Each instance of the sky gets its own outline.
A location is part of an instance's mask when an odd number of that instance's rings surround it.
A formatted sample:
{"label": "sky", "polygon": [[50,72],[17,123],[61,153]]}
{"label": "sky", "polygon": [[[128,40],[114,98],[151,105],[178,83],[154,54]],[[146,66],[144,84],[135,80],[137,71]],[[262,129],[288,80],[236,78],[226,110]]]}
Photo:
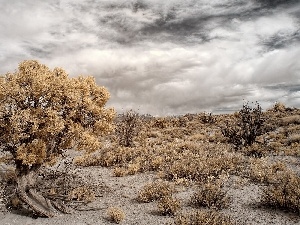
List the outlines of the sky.
{"label": "sky", "polygon": [[265,110],[279,101],[290,107],[300,107],[300,0],[123,0],[15,0],[11,1],[0,0],[0,74],[14,72],[21,61],[32,59],[37,60],[51,68],[62,67],[73,77],[80,75],[90,75],[95,77],[98,84],[107,88],[111,95],[107,107],[113,107],[119,112],[132,109],[142,114],[148,114],[161,116],[203,112],[226,113],[239,110],[246,101],[253,102],[258,101]]}

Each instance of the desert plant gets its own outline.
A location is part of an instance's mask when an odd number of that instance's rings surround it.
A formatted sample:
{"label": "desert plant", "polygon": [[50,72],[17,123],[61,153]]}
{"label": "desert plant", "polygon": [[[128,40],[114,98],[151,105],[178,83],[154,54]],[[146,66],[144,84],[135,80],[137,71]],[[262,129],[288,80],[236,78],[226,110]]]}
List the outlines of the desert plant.
{"label": "desert plant", "polygon": [[139,191],[138,196],[138,200],[144,202],[149,202],[172,196],[172,194],[175,190],[173,186],[169,183],[164,181],[154,181],[154,182],[147,184]]}
{"label": "desert plant", "polygon": [[210,208],[221,209],[227,207],[229,203],[230,202],[228,197],[226,196],[226,192],[223,191],[220,184],[218,183],[213,183],[209,182],[199,187],[199,188],[194,194],[191,198],[191,202],[193,206],[200,207],[206,207]]}
{"label": "desert plant", "polygon": [[13,73],[8,73],[0,78],[0,139],[1,151],[10,153],[13,158],[17,179],[16,191],[19,199],[39,215],[49,217],[54,216],[57,212],[51,205],[51,201],[45,198],[37,192],[35,185],[39,169],[48,162],[62,155],[65,150],[70,149],[75,149],[90,152],[97,150],[100,146],[99,137],[106,134],[112,130],[112,121],[114,117],[114,110],[103,108],[109,98],[109,93],[104,87],[100,87],[96,85],[94,78],[90,77],[69,78],[67,73],[63,69],[57,68],[51,70],[46,66],[35,61],[25,61],[20,63],[17,71]]}
{"label": "desert plant", "polygon": [[108,216],[111,221],[116,223],[118,224],[125,219],[125,214],[122,209],[121,209],[118,207],[109,207],[107,211]]}
{"label": "desert plant", "polygon": [[[80,187],[75,188],[71,191],[69,192],[68,197],[69,200],[73,200],[84,201],[85,203],[92,202],[95,198],[95,193],[88,187],[84,186],[80,186]],[[53,192],[52,193],[56,192],[52,189],[49,189]]]}
{"label": "desert plant", "polygon": [[158,206],[159,212],[163,215],[168,215],[172,216],[181,208],[180,201],[177,199],[170,196],[166,197],[164,197],[159,200],[158,202]]}
{"label": "desert plant", "polygon": [[174,224],[175,225],[200,225],[204,224],[211,225],[221,225],[219,224],[226,225],[233,225],[237,224],[234,220],[230,218],[230,217],[216,211],[211,210],[209,211],[196,211],[191,213],[181,214],[175,217]]}
{"label": "desert plant", "polygon": [[264,120],[262,116],[262,109],[258,102],[256,106],[252,108],[247,102],[242,108],[237,115],[237,120],[232,124],[226,123],[226,127],[222,128],[222,134],[229,139],[229,142],[233,144],[237,148],[244,146],[251,146],[255,142],[256,138],[264,133]]}
{"label": "desert plant", "polygon": [[204,113],[204,114],[200,116],[200,120],[204,123],[208,123],[211,124],[215,123],[216,119],[212,116],[212,113]]}
{"label": "desert plant", "polygon": [[286,209],[300,214],[300,177],[292,171],[287,170],[283,173],[278,174],[276,178],[276,182],[272,183],[264,189],[262,197],[262,204],[273,207],[278,208]]}
{"label": "desert plant", "polygon": [[131,147],[135,146],[133,141],[135,136],[137,136],[139,131],[141,127],[141,123],[139,114],[132,110],[126,111],[128,112],[123,113],[118,116],[118,120],[116,123],[116,134],[120,145],[126,147]]}

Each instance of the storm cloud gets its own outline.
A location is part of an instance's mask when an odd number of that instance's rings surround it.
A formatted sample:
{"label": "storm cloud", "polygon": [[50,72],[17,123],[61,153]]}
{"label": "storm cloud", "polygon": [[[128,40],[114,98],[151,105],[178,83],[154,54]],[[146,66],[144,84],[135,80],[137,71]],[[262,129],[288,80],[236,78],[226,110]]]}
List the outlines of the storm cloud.
{"label": "storm cloud", "polygon": [[52,68],[63,67],[71,76],[90,75],[96,77],[97,83],[107,87],[111,95],[109,106],[113,106],[119,111],[131,109],[137,110],[141,113],[149,113],[153,115],[172,115],[207,111],[218,113],[234,111],[240,108],[244,101],[258,101],[265,109],[278,101],[292,107],[300,107],[300,2],[295,0],[239,0],[163,0],[60,0],[52,1],[22,0],[8,1],[0,0],[1,9],[0,20],[0,74],[16,70],[19,62],[26,59],[36,59]]}

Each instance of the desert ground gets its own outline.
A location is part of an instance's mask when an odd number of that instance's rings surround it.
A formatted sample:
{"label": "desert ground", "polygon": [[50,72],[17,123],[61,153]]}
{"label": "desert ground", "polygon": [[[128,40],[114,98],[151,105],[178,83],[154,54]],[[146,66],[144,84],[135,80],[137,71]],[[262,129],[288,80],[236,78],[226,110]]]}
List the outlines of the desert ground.
{"label": "desert ground", "polygon": [[123,224],[235,224],[255,225],[270,224],[300,224],[300,109],[286,107],[280,103],[271,108],[264,110],[261,115],[261,131],[255,130],[254,142],[247,146],[239,132],[248,128],[238,123],[242,111],[232,114],[218,115],[203,113],[169,117],[156,117],[135,114],[134,127],[129,133],[117,127],[129,127],[130,121],[126,119],[126,114],[120,115],[116,121],[116,132],[103,138],[103,146],[99,151],[83,155],[79,152],[69,151],[54,165],[46,165],[41,172],[37,188],[44,196],[55,200],[59,199],[65,203],[70,211],[51,218],[41,218],[33,214],[30,209],[25,210],[14,194],[13,186],[14,178],[13,166],[3,160],[0,165],[1,179],[0,224],[4,225],[31,224],[48,225],[114,224],[118,223]]}

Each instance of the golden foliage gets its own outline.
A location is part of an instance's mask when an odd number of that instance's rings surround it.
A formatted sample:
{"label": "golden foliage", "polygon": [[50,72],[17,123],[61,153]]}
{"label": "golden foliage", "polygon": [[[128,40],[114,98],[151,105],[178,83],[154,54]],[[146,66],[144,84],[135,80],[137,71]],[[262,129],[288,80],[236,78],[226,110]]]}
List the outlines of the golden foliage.
{"label": "golden foliage", "polygon": [[107,211],[108,216],[111,221],[116,223],[118,224],[125,219],[125,214],[122,209],[121,209],[117,207],[109,207]]}
{"label": "golden foliage", "polygon": [[100,146],[99,136],[109,133],[112,129],[112,121],[114,117],[114,113],[113,109],[105,109],[104,107],[109,98],[109,92],[103,87],[97,86],[93,77],[85,77],[69,78],[67,73],[61,68],[50,69],[44,65],[34,60],[21,62],[17,71],[13,73],[8,73],[0,78],[0,140],[2,144],[3,150],[11,152],[15,159],[20,161],[24,165],[39,165],[52,159],[63,150],[73,148],[89,152],[97,150]]}

